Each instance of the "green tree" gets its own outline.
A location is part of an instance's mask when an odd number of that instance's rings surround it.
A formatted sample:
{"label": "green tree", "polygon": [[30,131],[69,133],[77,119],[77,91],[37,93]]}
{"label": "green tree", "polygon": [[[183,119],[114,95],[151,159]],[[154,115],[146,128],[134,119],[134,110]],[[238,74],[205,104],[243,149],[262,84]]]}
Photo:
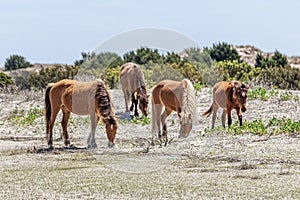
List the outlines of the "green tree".
{"label": "green tree", "polygon": [[276,67],[285,67],[289,64],[288,63],[287,57],[282,54],[278,51],[276,50],[274,54],[271,58],[274,62]]}
{"label": "green tree", "polygon": [[31,65],[30,62],[26,61],[25,57],[21,56],[22,55],[18,55],[14,54],[16,55],[11,55],[10,57],[6,59],[5,64],[4,63],[5,70],[14,70],[24,68],[32,67],[32,63]]}
{"label": "green tree", "polygon": [[164,58],[164,63],[167,64],[179,63],[181,60],[180,56],[177,54],[173,52],[171,53],[167,52],[167,54]]}
{"label": "green tree", "polygon": [[142,64],[146,64],[161,63],[163,59],[161,55],[159,53],[157,49],[154,49],[154,50],[147,47],[141,47],[135,51],[131,51],[125,54],[124,54],[123,58],[124,62],[133,62],[142,65]]}
{"label": "green tree", "polygon": [[230,45],[224,42],[220,43],[214,44],[213,45],[211,48],[207,48],[204,50],[208,51],[212,59],[216,60],[218,63],[219,61],[232,60],[230,61],[236,60],[240,61],[240,57],[236,49],[234,48]]}
{"label": "green tree", "polygon": [[256,56],[256,58],[255,67],[258,68],[264,69],[270,67],[274,66],[275,63],[274,63],[272,59],[267,59],[269,58],[265,57],[260,53],[259,52]]}

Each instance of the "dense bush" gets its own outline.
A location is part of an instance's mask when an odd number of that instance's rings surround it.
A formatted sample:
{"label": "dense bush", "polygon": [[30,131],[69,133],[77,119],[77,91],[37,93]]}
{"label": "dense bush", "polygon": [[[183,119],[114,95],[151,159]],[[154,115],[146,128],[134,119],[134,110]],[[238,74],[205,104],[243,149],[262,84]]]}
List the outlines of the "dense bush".
{"label": "dense bush", "polygon": [[23,56],[17,55],[11,55],[10,57],[6,59],[5,64],[4,63],[5,70],[14,70],[24,68],[32,67],[32,64],[31,64],[27,61],[26,60]]}
{"label": "dense bush", "polygon": [[213,61],[208,51],[206,50],[202,50],[198,48],[189,48],[184,50],[185,58],[188,62],[194,65],[198,70],[201,69],[208,68],[212,66],[213,62]]}
{"label": "dense bush", "polygon": [[12,84],[13,84],[13,82],[12,77],[11,77],[6,74],[2,72],[0,72],[0,86],[6,86]]}
{"label": "dense bush", "polygon": [[14,83],[12,79],[12,77],[11,77],[6,74],[2,72],[0,72],[0,88],[5,88],[10,85],[13,85]]}
{"label": "dense bush", "polygon": [[287,66],[285,67],[271,67],[261,70],[261,73],[260,73],[258,78],[261,83],[268,84],[275,86],[281,89],[300,89],[300,71],[299,69],[290,67],[291,66]]}
{"label": "dense bush", "polygon": [[43,66],[39,72],[35,72],[30,74],[28,80],[29,85],[26,87],[30,87],[26,89],[30,89],[32,87],[39,88],[37,89],[42,89],[46,87],[48,83],[51,83],[56,82],[63,79],[74,79],[75,76],[78,72],[79,68],[78,66],[68,65],[55,65],[54,67],[44,68]]}
{"label": "dense bush", "polygon": [[131,51],[125,54],[124,55],[123,57],[124,63],[129,62],[133,62],[141,65],[144,64],[161,63],[163,62],[163,58],[159,53],[157,49],[153,49],[155,50],[145,47],[141,47],[135,51]]}
{"label": "dense bush", "polygon": [[251,65],[244,62],[240,62],[236,60],[232,61],[226,60],[228,61],[221,61],[216,63],[216,65],[219,70],[218,70],[223,80],[236,80],[249,82],[252,81],[257,74],[256,69],[252,66]]}
{"label": "dense bush", "polygon": [[240,61],[240,57],[236,49],[229,44],[222,42],[223,43],[212,44],[214,45],[210,48],[206,48],[206,51],[208,51],[212,59],[217,61],[218,63],[219,61],[232,60],[230,61],[236,60]]}
{"label": "dense bush", "polygon": [[276,50],[273,56],[270,58],[265,57],[261,54],[260,53],[256,55],[256,60],[255,67],[263,69],[265,69],[269,67],[284,67],[288,66],[288,62],[287,57],[282,54],[278,51]]}
{"label": "dense bush", "polygon": [[270,58],[265,57],[261,54],[257,54],[255,67],[261,69],[261,70],[258,76],[257,75],[257,80],[261,83],[271,85],[277,87],[281,89],[300,89],[300,70],[289,66],[288,63],[287,57],[282,54],[278,51],[276,50],[273,56]]}

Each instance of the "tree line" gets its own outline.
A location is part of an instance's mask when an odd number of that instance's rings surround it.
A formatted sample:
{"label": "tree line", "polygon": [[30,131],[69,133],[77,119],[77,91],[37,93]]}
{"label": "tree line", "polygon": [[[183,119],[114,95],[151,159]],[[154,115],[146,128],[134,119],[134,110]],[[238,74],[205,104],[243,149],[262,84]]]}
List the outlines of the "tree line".
{"label": "tree line", "polygon": [[[80,78],[85,77],[97,78],[101,77],[111,89],[118,86],[121,65],[127,62],[133,62],[139,64],[144,72],[147,84],[151,86],[161,79],[178,79],[187,78],[195,83],[208,86],[212,86],[215,82],[225,80],[237,80],[251,83],[268,85],[282,89],[300,89],[300,73],[299,69],[290,67],[286,56],[276,50],[272,57],[266,57],[259,53],[256,57],[255,67],[242,60],[237,51],[232,45],[224,42],[219,42],[203,49],[195,48],[185,49],[182,53],[166,52],[159,52],[159,50],[146,47],[142,47],[138,49],[127,52],[122,57],[112,52],[103,52],[98,54],[92,53],[81,53],[81,59],[75,61],[73,65],[59,65],[49,68],[41,68],[39,72],[33,72],[27,75],[28,81],[22,80],[23,76],[18,78],[14,77],[15,82],[13,83],[11,78],[5,76],[2,71],[0,75],[0,87],[10,84],[16,84],[22,89],[39,88],[44,88],[48,82],[53,82],[65,78]],[[24,57],[17,55],[13,55],[6,59],[5,66],[5,71],[30,67],[33,66]]]}

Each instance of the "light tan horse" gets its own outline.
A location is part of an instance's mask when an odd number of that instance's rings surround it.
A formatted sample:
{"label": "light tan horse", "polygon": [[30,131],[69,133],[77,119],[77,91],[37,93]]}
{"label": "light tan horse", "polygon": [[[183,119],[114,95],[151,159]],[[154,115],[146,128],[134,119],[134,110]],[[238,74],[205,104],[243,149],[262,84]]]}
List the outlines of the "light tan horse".
{"label": "light tan horse", "polygon": [[[167,134],[166,118],[170,115],[172,111],[176,111],[180,120],[180,124],[179,137],[188,137],[191,130],[195,118],[196,108],[196,100],[194,88],[192,84],[189,80],[185,79],[180,82],[175,81],[171,80],[165,80],[161,81],[154,86],[152,92],[152,132],[153,130],[152,144],[154,144],[154,137],[158,132],[158,137],[161,142],[162,136],[166,146],[168,141]],[[162,123],[163,129],[162,135],[160,128],[160,123]],[[164,110],[163,114],[161,114],[163,106],[164,106]]]}
{"label": "light tan horse", "polygon": [[247,92],[250,86],[243,84],[241,84],[237,81],[233,81],[229,82],[223,81],[224,82],[219,82],[215,84],[213,91],[213,102],[211,106],[207,111],[203,113],[203,115],[208,117],[211,113],[213,113],[212,118],[212,130],[214,127],[214,125],[219,107],[223,108],[222,119],[221,117],[222,122],[222,126],[225,127],[226,114],[228,117],[228,126],[231,126],[232,122],[232,118],[231,113],[232,109],[235,109],[237,113],[239,119],[240,127],[242,124],[242,112],[244,112],[248,109],[246,108]]}
{"label": "light tan horse", "polygon": [[121,67],[120,80],[125,100],[126,112],[128,112],[128,105],[131,99],[132,106],[131,104],[130,111],[133,111],[133,107],[135,106],[134,111],[134,115],[138,117],[137,105],[138,103],[140,109],[145,116],[147,116],[148,112],[148,98],[146,89],[145,85],[144,76],[143,72],[141,70],[136,64],[129,62],[130,63],[126,63]]}
{"label": "light tan horse", "polygon": [[91,82],[81,82],[73,80],[64,79],[47,87],[45,95],[45,104],[46,110],[45,114],[46,122],[46,137],[49,148],[53,149],[53,128],[56,117],[59,111],[62,110],[63,114],[61,125],[63,130],[64,142],[66,146],[70,145],[69,134],[68,136],[67,126],[70,115],[71,112],[78,115],[90,115],[91,121],[91,131],[88,138],[88,148],[96,148],[97,146],[95,139],[95,130],[100,118],[105,124],[109,147],[114,147],[114,141],[117,129],[117,121],[114,115],[114,110],[110,96],[103,81],[101,79]]}

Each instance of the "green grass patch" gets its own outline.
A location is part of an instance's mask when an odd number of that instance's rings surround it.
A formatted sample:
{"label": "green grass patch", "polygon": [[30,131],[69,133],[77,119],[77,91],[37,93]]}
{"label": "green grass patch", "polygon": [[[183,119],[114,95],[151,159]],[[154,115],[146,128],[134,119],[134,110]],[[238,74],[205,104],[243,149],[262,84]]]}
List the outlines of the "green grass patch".
{"label": "green grass patch", "polygon": [[204,130],[199,134],[205,133],[209,133],[210,134],[214,132],[225,131],[231,134],[238,134],[251,133],[255,135],[261,135],[274,133],[275,134],[281,133],[296,134],[300,134],[300,121],[298,120],[294,121],[286,117],[281,118],[279,119],[275,117],[273,117],[273,118],[266,121],[259,119],[260,120],[249,121],[245,121],[242,126],[239,126],[238,123],[233,124],[231,127],[227,128],[219,127],[214,128],[216,129],[204,128]]}
{"label": "green grass patch", "polygon": [[265,122],[262,120],[255,120],[251,122],[245,121],[242,126],[236,126],[238,125],[231,126],[228,130],[229,133],[237,134],[246,133],[251,133],[257,135],[261,135],[275,133],[282,133],[299,134],[300,132],[300,121],[292,121],[292,120],[285,117],[279,119],[275,117],[273,117],[273,118]]}
{"label": "green grass patch", "polygon": [[297,101],[299,100],[299,96],[295,95],[290,91],[279,92],[279,91],[272,88],[271,90],[267,90],[267,89],[262,87],[258,87],[256,88],[248,91],[248,98],[252,100],[255,99],[257,99],[267,101],[271,98],[277,98],[281,100],[281,101],[285,101],[292,100]]}
{"label": "green grass patch", "polygon": [[15,108],[10,114],[8,117],[8,120],[13,121],[11,122],[15,125],[31,125],[35,124],[35,120],[39,117],[43,116],[44,114],[44,109],[41,108],[32,104],[30,104],[30,108],[27,112],[23,109],[21,109],[21,110],[16,107]]}

